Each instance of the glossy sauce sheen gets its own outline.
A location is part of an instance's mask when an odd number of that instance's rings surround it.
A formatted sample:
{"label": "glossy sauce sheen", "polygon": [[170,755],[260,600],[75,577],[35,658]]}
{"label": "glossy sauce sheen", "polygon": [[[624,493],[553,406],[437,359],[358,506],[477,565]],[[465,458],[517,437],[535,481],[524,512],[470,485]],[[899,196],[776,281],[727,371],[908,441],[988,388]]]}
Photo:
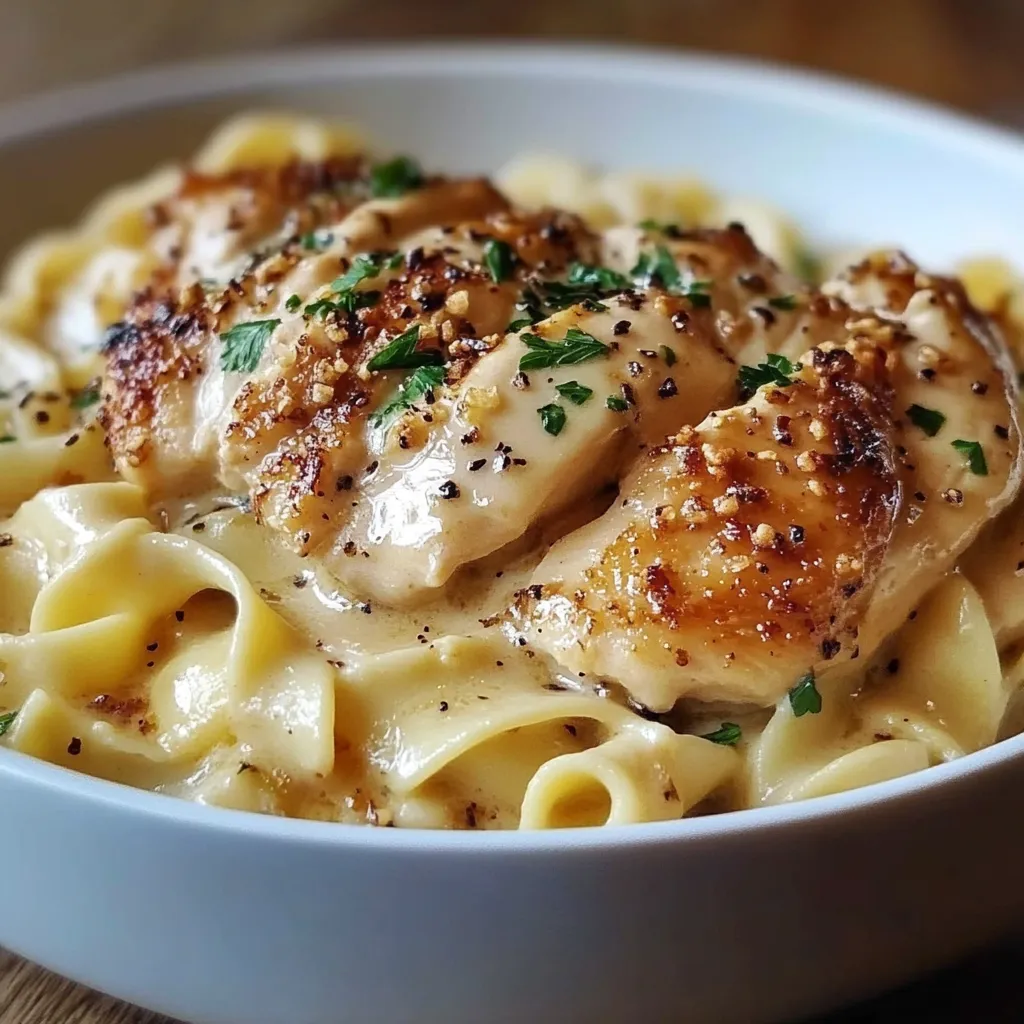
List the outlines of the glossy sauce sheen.
{"label": "glossy sauce sheen", "polygon": [[[991,741],[1003,704],[990,700],[984,725],[916,724],[917,680],[936,678],[910,621],[955,615],[977,666],[998,662],[977,591],[954,571],[980,531],[1010,505],[1019,487],[1021,455],[1015,376],[1004,341],[954,281],[927,275],[900,253],[875,254],[819,289],[780,270],[737,225],[687,230],[648,222],[596,231],[569,212],[518,208],[486,180],[426,177],[414,162],[344,156],[186,175],[152,210],[136,271],[147,276],[101,344],[98,416],[54,420],[88,447],[104,436],[117,474],[84,461],[40,491],[22,470],[1,561],[8,674],[33,656],[36,632],[89,624],[89,611],[57,611],[94,587],[98,630],[121,613],[142,647],[110,656],[125,667],[47,693],[16,679],[11,745],[86,770],[211,803],[346,821],[431,827],[541,827],[650,820],[823,792],[839,778],[886,778]],[[58,307],[46,330],[89,334]],[[104,590],[114,566],[126,574],[122,591]],[[85,732],[73,753],[60,730]],[[903,688],[875,705],[895,675]]]}

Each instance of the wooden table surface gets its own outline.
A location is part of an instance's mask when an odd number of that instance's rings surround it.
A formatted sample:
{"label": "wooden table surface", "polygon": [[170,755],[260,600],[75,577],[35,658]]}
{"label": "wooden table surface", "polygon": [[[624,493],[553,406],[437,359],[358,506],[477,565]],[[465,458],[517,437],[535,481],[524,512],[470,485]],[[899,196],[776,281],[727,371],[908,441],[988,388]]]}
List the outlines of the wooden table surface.
{"label": "wooden table surface", "polygon": [[[552,0],[516,0],[497,5],[480,0],[450,0],[440,4],[406,0],[370,4],[346,0],[147,0],[34,0],[29,4],[0,3],[0,99],[152,63],[306,42],[449,38],[552,38],[680,46],[784,61],[884,84],[1024,128],[1024,2],[1020,0]],[[922,1020],[968,1024],[1024,1021],[1024,939],[1001,945],[963,964],[887,997],[829,1018],[829,1024]],[[0,950],[0,1024],[169,1024],[166,1019],[88,991]]]}

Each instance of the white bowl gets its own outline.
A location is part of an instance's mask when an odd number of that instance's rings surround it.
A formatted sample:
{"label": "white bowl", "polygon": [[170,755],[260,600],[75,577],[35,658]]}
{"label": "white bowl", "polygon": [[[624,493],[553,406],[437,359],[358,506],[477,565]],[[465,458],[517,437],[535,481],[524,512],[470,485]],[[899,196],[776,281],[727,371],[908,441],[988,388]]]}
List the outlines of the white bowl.
{"label": "white bowl", "polygon": [[[758,1022],[791,1018],[880,990],[954,957],[1022,920],[1024,888],[1015,883],[1024,857],[1024,738],[1019,737],[957,762],[855,792],[800,803],[665,824],[543,833],[437,833],[351,827],[271,818],[201,807],[95,780],[0,750],[0,944],[90,985],[177,1017],[214,1024],[326,1024],[341,1021],[427,1022],[665,1020]],[[192,148],[216,121],[243,108],[272,105],[349,115],[386,143],[453,170],[494,167],[519,150],[543,148],[614,166],[692,170],[729,191],[762,196],[787,208],[822,242],[898,240],[915,255],[941,266],[970,253],[995,252],[1024,263],[1024,145],[1011,137],[905,100],[809,76],[717,60],[609,50],[473,46],[280,54],[150,73],[35,100],[0,113],[0,195],[6,195],[0,245],[73,216],[93,192]]]}

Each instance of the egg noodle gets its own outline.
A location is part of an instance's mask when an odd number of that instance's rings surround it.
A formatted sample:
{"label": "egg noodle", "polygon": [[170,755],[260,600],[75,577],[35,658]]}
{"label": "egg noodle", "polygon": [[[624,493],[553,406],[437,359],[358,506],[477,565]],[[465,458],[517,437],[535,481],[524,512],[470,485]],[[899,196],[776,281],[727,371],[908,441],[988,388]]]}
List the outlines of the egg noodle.
{"label": "egg noodle", "polygon": [[[105,336],[162,264],[152,206],[179,190],[185,171],[168,169],[106,195],[74,229],[41,237],[12,258],[0,302],[0,438],[0,746],[99,777],[208,804],[289,816],[406,827],[539,828],[654,821],[826,795],[891,778],[969,754],[1020,728],[1016,697],[1024,676],[1024,520],[1016,503],[991,520],[953,567],[926,583],[869,658],[847,662],[767,699],[725,687],[682,695],[674,710],[652,710],[612,674],[555,660],[510,630],[503,616],[532,578],[551,540],[601,513],[581,502],[540,535],[492,539],[445,583],[413,602],[367,596],[255,514],[245,485],[159,494],[140,473],[115,470],[104,428]],[[697,181],[630,173],[592,174],[570,161],[530,156],[499,173],[498,187],[522,208],[553,206],[576,213],[594,230],[649,221],[694,227],[739,221],[784,271],[806,277],[813,267],[797,229],[763,204],[719,198]],[[356,153],[361,142],[348,128],[270,115],[242,117],[221,129],[195,158],[190,173],[214,175]],[[1011,342],[1024,319],[1024,288],[1001,263],[979,261],[962,269],[974,302],[999,317]],[[605,400],[575,406],[597,387],[581,366],[542,426],[549,435],[569,417],[566,435]],[[486,460],[515,458],[516,436],[508,450],[486,448]],[[486,531],[516,521],[496,511]],[[377,572],[357,554],[352,574]]]}

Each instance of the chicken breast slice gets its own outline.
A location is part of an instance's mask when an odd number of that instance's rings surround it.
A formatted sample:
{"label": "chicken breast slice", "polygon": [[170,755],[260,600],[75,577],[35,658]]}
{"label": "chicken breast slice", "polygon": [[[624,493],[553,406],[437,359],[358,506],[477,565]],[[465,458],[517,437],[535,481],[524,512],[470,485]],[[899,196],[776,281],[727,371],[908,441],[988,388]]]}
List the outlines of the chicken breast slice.
{"label": "chicken breast slice", "polygon": [[[783,347],[793,335],[803,337],[803,316],[792,292],[796,285],[759,252],[739,225],[728,229],[665,233],[631,228],[612,229],[601,238],[601,266],[588,269],[600,283],[598,294],[508,337],[450,389],[431,389],[425,401],[402,417],[380,444],[350,524],[341,531],[330,557],[333,570],[362,593],[391,602],[408,602],[445,583],[458,568],[499,549],[570,506],[578,507],[620,477],[640,452],[731,399],[738,351]],[[563,284],[526,281],[527,306],[544,306],[546,291]]]}
{"label": "chicken breast slice", "polygon": [[791,386],[768,384],[746,404],[709,416],[701,425],[648,455],[623,484],[622,497],[602,518],[555,545],[510,613],[507,631],[550,653],[568,670],[596,674],[622,684],[642,704],[664,711],[682,697],[773,704],[806,675],[842,658],[869,657],[991,517],[1009,502],[1020,485],[1020,447],[1015,390],[1002,347],[958,290],[919,280],[903,311],[905,322],[849,308],[838,298],[812,300],[813,334],[835,336],[806,354]]}

